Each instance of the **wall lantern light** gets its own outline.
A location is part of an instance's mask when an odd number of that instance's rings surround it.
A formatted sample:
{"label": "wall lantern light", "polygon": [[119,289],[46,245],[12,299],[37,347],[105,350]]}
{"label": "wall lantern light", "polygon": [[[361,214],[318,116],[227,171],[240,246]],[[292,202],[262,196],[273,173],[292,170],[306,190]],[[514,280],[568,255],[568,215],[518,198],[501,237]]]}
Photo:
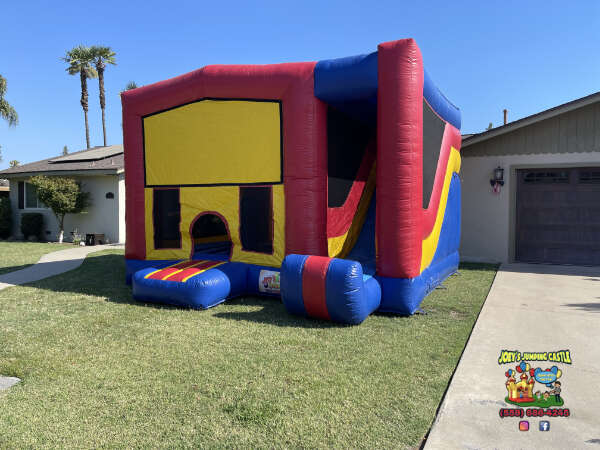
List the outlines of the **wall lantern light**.
{"label": "wall lantern light", "polygon": [[494,170],[493,175],[493,179],[490,179],[490,185],[492,186],[494,193],[499,193],[500,191],[500,187],[504,185],[503,175],[504,171],[504,169],[499,166],[495,169]]}
{"label": "wall lantern light", "polygon": [[497,184],[503,187],[504,183],[503,177],[504,169],[499,166],[494,170],[494,178],[490,180],[491,187]]}

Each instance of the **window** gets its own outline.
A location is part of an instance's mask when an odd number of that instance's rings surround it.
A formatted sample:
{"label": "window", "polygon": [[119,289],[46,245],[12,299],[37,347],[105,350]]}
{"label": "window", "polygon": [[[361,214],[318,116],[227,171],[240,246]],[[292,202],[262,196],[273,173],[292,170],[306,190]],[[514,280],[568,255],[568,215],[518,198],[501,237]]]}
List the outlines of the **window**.
{"label": "window", "polygon": [[366,152],[367,145],[375,131],[363,124],[334,109],[329,106],[327,116],[328,162],[328,207],[335,208],[343,206],[346,201],[358,174]]}
{"label": "window", "polygon": [[579,183],[584,184],[600,184],[600,170],[580,170],[579,173]]}
{"label": "window", "polygon": [[273,218],[272,195],[271,187],[240,187],[240,235],[243,250],[269,254],[273,253]]}
{"label": "window", "polygon": [[435,179],[440,151],[446,124],[423,98],[423,149],[422,153],[423,167],[423,175],[422,179],[423,193],[423,208],[428,208]]}
{"label": "window", "polygon": [[180,217],[180,210],[179,189],[155,189],[153,193],[153,211],[154,233],[154,245],[156,249],[181,248]]}
{"label": "window", "polygon": [[25,209],[35,209],[46,208],[46,206],[38,199],[37,194],[37,190],[35,186],[29,183],[25,182],[24,187]]}
{"label": "window", "polygon": [[524,175],[524,183],[531,184],[550,184],[565,183],[569,183],[569,171],[543,171],[535,172],[526,172]]}

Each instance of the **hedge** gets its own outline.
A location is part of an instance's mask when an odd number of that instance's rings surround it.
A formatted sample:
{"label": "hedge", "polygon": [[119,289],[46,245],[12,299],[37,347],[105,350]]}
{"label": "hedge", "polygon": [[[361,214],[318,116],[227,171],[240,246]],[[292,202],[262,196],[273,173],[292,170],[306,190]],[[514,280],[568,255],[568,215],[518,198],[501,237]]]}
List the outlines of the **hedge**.
{"label": "hedge", "polygon": [[9,198],[0,198],[0,239],[6,239],[11,236],[12,228],[12,212],[10,200]]}
{"label": "hedge", "polygon": [[34,236],[38,238],[42,238],[42,233],[44,222],[43,215],[40,213],[25,213],[21,215],[21,232],[26,240],[30,236]]}

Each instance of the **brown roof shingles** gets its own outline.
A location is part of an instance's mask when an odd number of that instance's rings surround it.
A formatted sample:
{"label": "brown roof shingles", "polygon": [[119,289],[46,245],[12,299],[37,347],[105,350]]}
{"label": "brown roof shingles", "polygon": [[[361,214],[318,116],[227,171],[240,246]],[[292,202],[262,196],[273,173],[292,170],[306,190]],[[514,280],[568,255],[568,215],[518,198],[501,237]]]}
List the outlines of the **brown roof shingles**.
{"label": "brown roof shingles", "polygon": [[[89,161],[57,162],[49,162],[57,159],[57,155],[47,159],[10,168],[0,172],[1,177],[7,178],[11,175],[15,175],[29,173],[56,172],[75,172],[100,170],[105,172],[114,170],[115,174],[124,169],[124,155],[121,153],[106,158]],[[93,150],[97,152],[98,148],[86,150],[80,152],[72,153],[72,155],[78,154],[84,157],[86,152]],[[112,149],[117,146],[105,147],[107,149]]]}

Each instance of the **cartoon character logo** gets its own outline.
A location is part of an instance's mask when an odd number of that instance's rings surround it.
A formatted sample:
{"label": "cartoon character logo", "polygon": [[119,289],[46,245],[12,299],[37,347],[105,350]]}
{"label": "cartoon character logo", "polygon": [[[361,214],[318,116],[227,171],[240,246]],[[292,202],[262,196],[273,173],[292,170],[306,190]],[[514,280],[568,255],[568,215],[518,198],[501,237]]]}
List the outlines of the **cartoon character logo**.
{"label": "cartoon character logo", "polygon": [[276,271],[265,270],[261,270],[259,276],[259,291],[264,293],[277,294],[280,292],[280,273]]}
{"label": "cartoon character logo", "polygon": [[[538,407],[545,408],[555,406],[561,406],[565,403],[561,396],[562,384],[558,379],[562,376],[562,371],[555,366],[544,370],[540,368],[532,369],[528,363],[523,361],[514,369],[510,369],[505,372],[506,380],[505,384],[508,394],[505,399],[505,402],[525,407]],[[539,390],[533,393],[536,382],[549,388],[543,392]]]}

